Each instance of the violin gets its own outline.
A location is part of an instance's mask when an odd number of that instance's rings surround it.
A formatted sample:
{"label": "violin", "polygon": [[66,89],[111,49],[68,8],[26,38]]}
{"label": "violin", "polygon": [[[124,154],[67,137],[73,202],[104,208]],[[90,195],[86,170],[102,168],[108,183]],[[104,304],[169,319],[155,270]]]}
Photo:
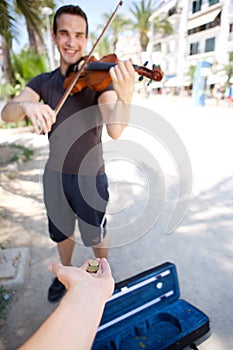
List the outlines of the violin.
{"label": "violin", "polygon": [[[93,56],[89,57],[89,62],[83,70],[74,86],[71,91],[71,95],[77,93],[81,91],[86,87],[93,90],[100,91],[105,89],[111,84],[112,80],[109,72],[110,68],[115,66],[119,61],[116,54],[109,54],[98,60]],[[133,64],[135,71],[140,75],[139,80],[142,80],[143,77],[156,81],[161,81],[163,77],[163,72],[159,66],[154,65],[152,71],[144,66],[140,66]],[[64,88],[67,89],[73,79],[75,75],[79,70],[80,62],[69,67],[66,73],[66,77],[64,83]],[[87,57],[83,57],[84,62]]]}

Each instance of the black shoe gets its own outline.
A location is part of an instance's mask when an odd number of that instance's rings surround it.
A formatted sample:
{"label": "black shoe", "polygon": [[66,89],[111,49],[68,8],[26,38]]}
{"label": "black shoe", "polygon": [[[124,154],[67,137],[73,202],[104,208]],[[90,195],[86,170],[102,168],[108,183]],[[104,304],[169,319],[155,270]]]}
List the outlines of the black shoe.
{"label": "black shoe", "polygon": [[66,289],[64,285],[59,281],[57,277],[55,277],[48,291],[48,300],[51,302],[58,302],[64,295],[66,291]]}

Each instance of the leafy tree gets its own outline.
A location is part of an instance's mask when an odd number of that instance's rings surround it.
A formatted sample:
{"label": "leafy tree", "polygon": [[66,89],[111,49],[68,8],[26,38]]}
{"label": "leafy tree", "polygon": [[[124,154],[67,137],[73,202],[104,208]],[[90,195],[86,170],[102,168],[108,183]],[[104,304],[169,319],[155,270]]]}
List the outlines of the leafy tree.
{"label": "leafy tree", "polygon": [[24,79],[26,83],[30,80],[35,76],[41,73],[46,71],[46,57],[38,53],[33,53],[30,49],[26,50],[24,49],[18,54],[14,54],[13,57],[13,70],[14,72],[18,72],[23,79]]}
{"label": "leafy tree", "polygon": [[[140,41],[142,51],[146,51],[149,40],[148,35],[149,30],[150,32],[150,26],[149,19],[155,10],[155,6],[152,0],[148,0],[146,4],[146,0],[142,0],[139,4],[133,1],[133,7],[129,10],[135,18],[134,24],[133,24],[132,28],[139,31]],[[154,26],[154,30],[160,32],[168,34],[173,34],[173,28],[171,24],[163,14],[161,16],[154,18],[153,24]]]}
{"label": "leafy tree", "polygon": [[231,81],[230,80],[233,76],[233,64],[227,64],[229,65],[225,65],[224,68],[225,71],[228,78],[227,82]]}
{"label": "leafy tree", "polygon": [[146,51],[147,45],[149,40],[148,35],[148,33],[150,29],[149,19],[154,11],[154,6],[152,0],[148,0],[146,4],[145,0],[141,0],[139,4],[135,2],[131,3],[133,7],[128,10],[133,14],[134,18],[135,16],[135,20],[133,23],[132,28],[135,30],[139,31],[140,41],[142,51]]}
{"label": "leafy tree", "polygon": [[[108,37],[106,36],[107,37],[103,37],[101,41],[98,44],[95,51],[98,55],[99,57],[97,58],[101,59],[104,56],[108,54],[113,51],[112,45]],[[91,33],[90,33],[89,37],[91,44],[92,48],[96,42],[98,38],[98,37],[95,32],[94,34],[93,32]]]}
{"label": "leafy tree", "polygon": [[6,82],[7,81],[12,84],[13,80],[13,76],[10,63],[11,51],[10,53],[12,42],[12,38],[15,33],[16,35],[16,30],[14,24],[14,19],[12,13],[12,9],[8,3],[8,2],[4,0],[0,0],[0,34],[2,37],[2,43],[3,63]]}
{"label": "leafy tree", "polygon": [[168,19],[167,18],[167,14],[163,13],[157,17],[155,17],[153,21],[154,29],[155,34],[156,32],[164,34],[168,34],[169,35],[174,33],[174,30],[172,25]]}
{"label": "leafy tree", "polygon": [[[42,28],[45,28],[46,24],[45,23],[45,19],[43,15],[41,15],[41,11],[43,7],[49,7],[54,10],[55,5],[53,0],[29,0],[25,1],[19,0],[14,0],[14,8],[16,13],[25,17],[29,41],[29,45],[32,50],[36,52],[44,52],[45,48],[42,35]],[[29,9],[28,6],[32,6]]]}
{"label": "leafy tree", "polygon": [[[14,10],[17,15],[23,15],[25,19],[29,38],[29,42],[30,46],[33,51],[38,51],[38,41],[39,39],[42,43],[42,36],[40,22],[41,22],[39,14],[39,10],[38,6],[39,0],[28,0],[24,1],[20,0],[14,0]],[[37,34],[37,40],[35,34]]]}
{"label": "leafy tree", "polygon": [[42,72],[46,72],[46,57],[38,53],[33,52],[29,49],[27,50],[23,50],[18,54],[13,54],[12,64],[12,68],[14,84],[7,83],[2,86],[2,97],[12,96],[11,97],[15,96],[25,87],[26,83],[36,75]]}
{"label": "leafy tree", "polygon": [[[132,27],[132,23],[131,20],[128,19],[121,15],[117,14],[116,14],[113,20],[110,25],[109,29],[109,36],[111,39],[111,40],[113,47],[112,49],[114,53],[115,52],[119,34],[126,30],[131,28]],[[102,17],[103,18],[103,22],[106,23],[110,17],[111,15],[112,14],[104,13]],[[104,27],[104,25],[99,25],[98,27],[99,29],[103,29]]]}
{"label": "leafy tree", "polygon": [[12,59],[12,40],[13,38],[17,39],[18,34],[15,27],[16,24],[17,14],[22,14],[25,18],[29,36],[30,46],[33,51],[38,51],[38,48],[43,46],[42,43],[43,42],[41,29],[43,25],[44,18],[40,15],[42,6],[49,6],[54,7],[54,1],[50,0],[45,1],[39,0],[14,0],[14,7],[12,6],[12,2],[8,0],[0,0],[0,34],[2,38],[3,62],[5,79],[7,83],[12,84],[14,83],[14,75],[12,71],[11,63]]}

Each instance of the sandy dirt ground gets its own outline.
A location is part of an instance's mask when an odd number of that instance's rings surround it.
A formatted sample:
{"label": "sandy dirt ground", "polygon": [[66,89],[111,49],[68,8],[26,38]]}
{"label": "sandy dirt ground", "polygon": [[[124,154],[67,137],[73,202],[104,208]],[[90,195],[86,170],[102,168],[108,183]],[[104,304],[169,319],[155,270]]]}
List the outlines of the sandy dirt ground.
{"label": "sandy dirt ground", "polygon": [[[146,105],[164,115],[169,123],[175,127],[187,149],[192,163],[193,177],[192,199],[188,213],[174,234],[164,234],[166,211],[162,214],[158,225],[150,229],[144,236],[128,242],[110,249],[110,263],[117,282],[135,274],[135,265],[138,273],[167,261],[175,262],[180,278],[181,296],[204,311],[211,319],[211,335],[203,344],[199,345],[200,350],[231,350],[233,345],[233,319],[232,315],[233,301],[232,295],[233,279],[233,244],[232,225],[233,203],[232,198],[233,186],[232,181],[233,113],[224,106],[217,109],[213,106],[195,108],[188,102],[174,100],[168,101],[162,96],[146,100]],[[22,286],[10,291],[10,301],[7,307],[6,316],[1,322],[0,337],[0,350],[14,350],[33,333],[56,306],[47,302],[47,290],[53,277],[47,267],[50,261],[58,260],[56,246],[47,236],[47,220],[43,202],[41,179],[48,150],[47,140],[44,136],[38,137],[29,130],[22,133],[0,129],[1,144],[12,142],[34,149],[32,160],[18,163],[17,167],[1,168],[0,187],[0,245],[5,248],[16,247],[28,247],[30,252],[30,261],[25,282]],[[123,161],[122,167],[114,172],[114,176],[110,174],[110,182],[113,183],[116,176],[122,179],[123,197],[128,193],[123,186],[129,182],[133,184],[131,190],[138,194],[138,201],[133,213],[140,212],[145,195],[139,167],[133,172],[130,167],[125,179],[121,177],[126,168]],[[73,264],[78,266],[85,260],[93,256],[91,250],[85,247],[77,240]],[[175,175],[169,171],[165,179],[168,187],[166,203],[172,203],[176,194],[176,183]],[[156,203],[156,193],[151,193]]]}

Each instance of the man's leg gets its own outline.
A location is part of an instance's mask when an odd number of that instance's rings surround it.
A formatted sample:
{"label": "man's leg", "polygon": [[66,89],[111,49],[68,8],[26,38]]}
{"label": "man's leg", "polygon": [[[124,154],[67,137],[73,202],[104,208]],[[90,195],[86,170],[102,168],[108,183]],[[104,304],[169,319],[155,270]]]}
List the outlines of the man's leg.
{"label": "man's leg", "polygon": [[108,253],[109,239],[107,235],[106,234],[102,242],[96,246],[92,248],[94,253],[97,258],[104,258],[108,259]]}
{"label": "man's leg", "polygon": [[63,241],[58,243],[57,245],[61,263],[66,266],[72,265],[71,264],[72,254],[75,246],[74,233],[72,236]]}
{"label": "man's leg", "polygon": [[[71,265],[72,254],[75,246],[74,233],[72,236],[62,241],[57,243],[58,253],[59,251],[60,260],[63,265],[67,266]],[[54,278],[52,283],[48,291],[48,300],[51,302],[57,302],[62,298],[66,291],[65,287],[57,278]]]}

